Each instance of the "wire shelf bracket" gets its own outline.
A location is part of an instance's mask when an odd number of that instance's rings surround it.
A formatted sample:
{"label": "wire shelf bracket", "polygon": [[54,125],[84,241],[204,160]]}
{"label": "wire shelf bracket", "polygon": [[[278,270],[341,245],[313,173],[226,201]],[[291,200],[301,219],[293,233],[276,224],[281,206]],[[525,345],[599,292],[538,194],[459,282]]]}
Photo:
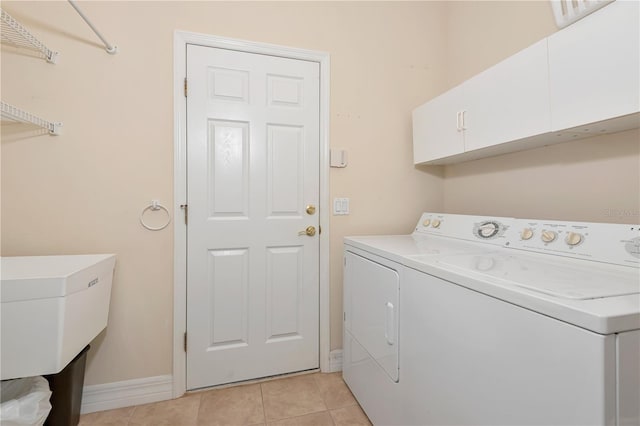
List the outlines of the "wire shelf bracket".
{"label": "wire shelf bracket", "polygon": [[60,135],[62,123],[49,121],[37,116],[20,109],[3,101],[1,103],[1,108],[2,118],[18,122],[32,124],[45,129],[49,132],[50,135]]}
{"label": "wire shelf bracket", "polygon": [[58,52],[54,51],[49,48],[32,34],[29,30],[17,21],[6,12],[1,9],[1,41],[8,43],[17,47],[24,47],[37,50],[46,60],[46,61],[54,64],[57,62]]}

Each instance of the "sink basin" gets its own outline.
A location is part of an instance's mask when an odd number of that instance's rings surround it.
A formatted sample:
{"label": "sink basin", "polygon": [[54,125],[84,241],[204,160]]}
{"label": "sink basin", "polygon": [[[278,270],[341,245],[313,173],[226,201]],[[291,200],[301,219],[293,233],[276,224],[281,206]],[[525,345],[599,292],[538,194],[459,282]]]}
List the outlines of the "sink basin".
{"label": "sink basin", "polygon": [[113,273],[116,257],[111,254],[93,255],[0,257],[1,340],[0,355],[0,371],[2,380],[24,377],[58,373],[88,344],[106,327],[108,315]]}

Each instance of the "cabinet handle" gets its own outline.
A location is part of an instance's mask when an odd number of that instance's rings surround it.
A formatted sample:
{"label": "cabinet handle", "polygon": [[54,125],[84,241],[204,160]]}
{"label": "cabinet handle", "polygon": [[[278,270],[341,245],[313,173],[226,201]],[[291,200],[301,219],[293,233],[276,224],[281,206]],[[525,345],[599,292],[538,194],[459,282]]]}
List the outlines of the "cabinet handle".
{"label": "cabinet handle", "polygon": [[461,130],[466,130],[466,110],[462,110],[460,114],[461,116]]}
{"label": "cabinet handle", "polygon": [[456,114],[456,128],[458,132],[462,130],[461,127],[461,113],[459,110]]}

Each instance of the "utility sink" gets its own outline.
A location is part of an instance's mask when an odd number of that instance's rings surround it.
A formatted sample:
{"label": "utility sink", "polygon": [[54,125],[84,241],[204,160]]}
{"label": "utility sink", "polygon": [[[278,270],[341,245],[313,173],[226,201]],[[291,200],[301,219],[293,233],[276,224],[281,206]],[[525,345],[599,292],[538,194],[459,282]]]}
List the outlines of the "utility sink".
{"label": "utility sink", "polygon": [[4,257],[0,258],[1,339],[0,370],[2,380],[24,377],[58,373],[98,335],[107,325],[113,274],[116,257],[111,254],[90,255]]}

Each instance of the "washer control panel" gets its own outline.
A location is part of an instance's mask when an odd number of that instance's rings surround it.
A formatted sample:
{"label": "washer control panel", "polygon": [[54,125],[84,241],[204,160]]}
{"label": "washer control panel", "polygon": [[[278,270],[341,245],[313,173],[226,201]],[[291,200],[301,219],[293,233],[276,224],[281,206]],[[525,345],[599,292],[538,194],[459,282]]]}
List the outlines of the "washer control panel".
{"label": "washer control panel", "polygon": [[483,242],[491,244],[505,246],[506,231],[510,228],[513,219],[501,217],[489,217],[434,213],[423,213],[415,229],[415,234],[437,235],[470,241]]}
{"label": "washer control panel", "polygon": [[640,225],[611,224],[607,223],[584,223],[527,219],[514,219],[512,230],[507,237],[506,247],[524,250],[591,260],[630,266],[640,266]]}
{"label": "washer control panel", "polygon": [[415,228],[414,235],[435,235],[473,242],[479,242],[522,250],[628,266],[640,267],[640,224],[636,225],[556,221],[533,219],[518,219],[502,217],[490,217],[434,213],[423,213]]}

